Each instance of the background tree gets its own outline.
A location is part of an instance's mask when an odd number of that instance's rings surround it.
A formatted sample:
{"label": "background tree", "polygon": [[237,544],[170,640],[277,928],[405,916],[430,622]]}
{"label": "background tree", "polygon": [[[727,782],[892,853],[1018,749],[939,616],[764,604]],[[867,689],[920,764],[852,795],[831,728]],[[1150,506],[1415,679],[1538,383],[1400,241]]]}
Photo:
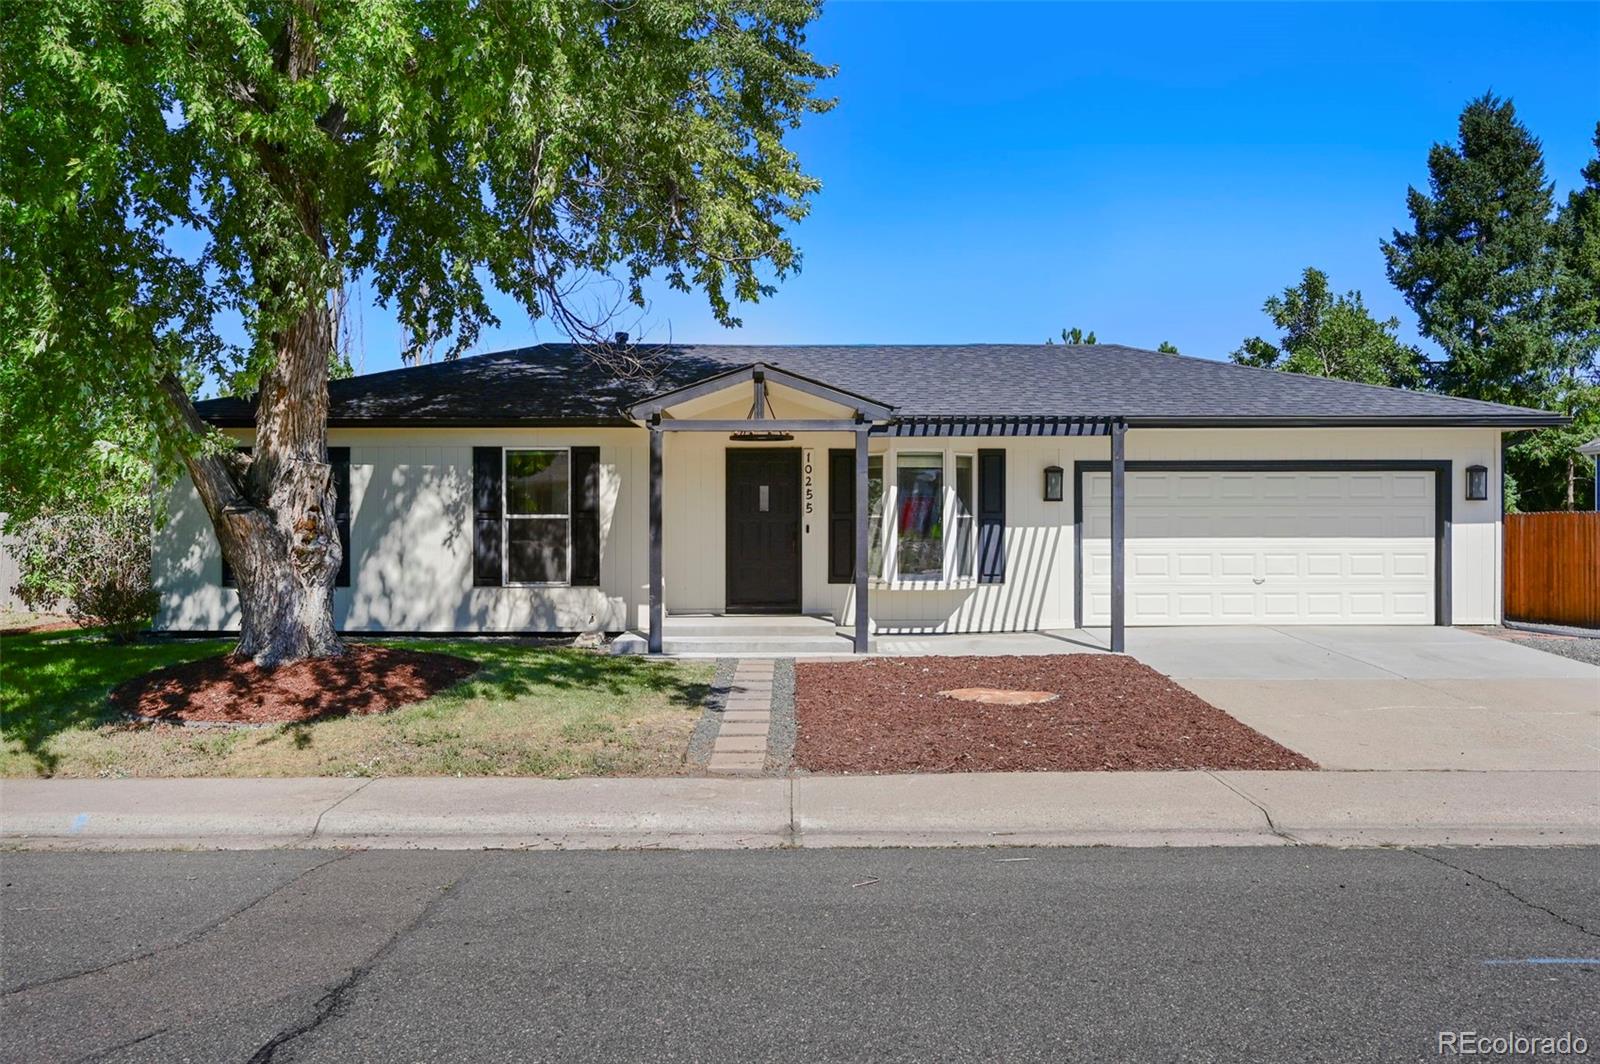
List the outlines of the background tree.
{"label": "background tree", "polygon": [[[1062,343],[1069,345],[1094,345],[1098,342],[1094,332],[1090,331],[1086,333],[1082,330],[1075,326],[1069,329],[1063,328],[1060,334]],[[1045,344],[1050,345],[1055,343],[1054,338],[1047,338]]]}
{"label": "background tree", "polygon": [[[1512,102],[1487,95],[1471,101],[1461,113],[1456,144],[1435,144],[1428,155],[1429,190],[1409,189],[1410,231],[1394,230],[1393,240],[1382,242],[1389,276],[1418,317],[1422,334],[1437,343],[1445,355],[1435,384],[1450,395],[1572,412],[1586,419],[1593,403],[1594,345],[1563,324],[1558,292],[1563,257],[1553,220],[1553,189],[1546,176],[1541,145],[1517,118]],[[1506,469],[1523,508],[1561,505],[1575,460],[1563,439],[1574,434],[1559,431],[1523,434],[1506,449]]]}
{"label": "background tree", "polygon": [[13,592],[31,609],[47,613],[62,610],[80,624],[105,628],[108,636],[118,642],[131,640],[148,625],[158,602],[151,578],[151,536],[153,524],[150,465],[139,452],[106,441],[80,457],[85,472],[75,481],[76,494],[58,496],[51,504],[8,528],[16,535],[15,553],[20,579]]}
{"label": "background tree", "polygon": [[1180,354],[1178,348],[1169,341],[1163,340],[1158,346],[1157,351],[1162,353],[1175,354]]}
{"label": "background tree", "polygon": [[[1536,483],[1546,494],[1529,499],[1529,504],[1593,510],[1594,458],[1576,453],[1579,445],[1600,436],[1600,317],[1600,122],[1593,140],[1597,152],[1582,170],[1583,185],[1569,194],[1556,219],[1553,234],[1557,271],[1555,288],[1556,334],[1559,354],[1552,383],[1552,407],[1574,418],[1572,426],[1539,432],[1522,446],[1526,460],[1541,462]],[[1555,487],[1560,502],[1551,501],[1549,489]]]}
{"label": "background tree", "polygon": [[[643,305],[643,281],[654,273],[678,290],[701,289],[719,321],[735,324],[734,303],[760,299],[799,262],[787,233],[817,189],[784,141],[805,115],[827,109],[814,88],[829,72],[803,49],[816,0],[659,0],[626,6],[593,0],[485,0],[472,4],[379,0],[198,0],[170,5],[98,0],[8,5],[0,41],[0,233],[0,428],[6,439],[0,506],[24,517],[84,471],[82,457],[112,422],[153,426],[157,466],[186,465],[239,583],[243,619],[239,650],[263,665],[339,652],[330,595],[340,558],[326,450],[327,378],[337,357],[336,296],[352,278],[368,280],[411,337],[445,338],[446,358],[468,348],[493,316],[487,298],[492,287],[632,371],[636,349],[605,349],[603,314],[577,306],[587,279],[616,276],[612,299]],[[199,375],[258,387],[254,451],[239,454],[198,418],[188,395]],[[217,326],[223,312],[239,315],[248,341],[230,345]]]}
{"label": "background tree", "polygon": [[1398,318],[1376,321],[1365,307],[1360,291],[1352,290],[1341,296],[1331,292],[1326,273],[1308,266],[1299,283],[1266,300],[1263,309],[1284,336],[1275,344],[1258,336],[1247,339],[1230,357],[1238,364],[1386,386],[1416,388],[1425,384],[1424,361],[1420,351],[1397,340]]}

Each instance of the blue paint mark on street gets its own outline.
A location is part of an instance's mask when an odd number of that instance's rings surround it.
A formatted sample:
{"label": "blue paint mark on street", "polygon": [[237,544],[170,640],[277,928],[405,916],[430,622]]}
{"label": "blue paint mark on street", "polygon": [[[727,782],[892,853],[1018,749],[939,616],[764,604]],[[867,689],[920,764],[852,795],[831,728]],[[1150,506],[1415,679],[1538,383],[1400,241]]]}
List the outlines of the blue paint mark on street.
{"label": "blue paint mark on street", "polygon": [[78,813],[72,820],[68,829],[68,834],[79,834],[85,827],[89,819],[88,813]]}

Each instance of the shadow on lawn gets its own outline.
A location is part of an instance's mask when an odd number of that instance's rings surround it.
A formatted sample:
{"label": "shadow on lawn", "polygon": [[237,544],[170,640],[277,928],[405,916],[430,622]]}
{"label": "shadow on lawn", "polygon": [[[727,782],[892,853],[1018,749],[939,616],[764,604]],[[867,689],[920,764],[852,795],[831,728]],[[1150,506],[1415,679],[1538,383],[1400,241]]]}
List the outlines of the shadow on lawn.
{"label": "shadow on lawn", "polygon": [[[53,772],[59,759],[47,748],[51,737],[65,731],[123,720],[122,711],[107,700],[111,690],[121,683],[160,668],[194,662],[160,692],[163,703],[175,709],[199,683],[223,681],[233,686],[241,720],[252,719],[244,705],[258,701],[247,676],[198,659],[217,658],[232,646],[231,642],[158,640],[127,645],[111,644],[90,631],[5,637],[0,646],[0,735],[20,745],[43,773]],[[414,706],[431,716],[447,714],[460,702],[475,699],[528,703],[535,712],[540,694],[590,692],[619,700],[646,694],[664,695],[670,704],[683,707],[699,706],[709,686],[689,679],[672,663],[599,653],[526,640],[451,640],[353,640],[351,644],[461,657],[477,664],[478,670]],[[384,675],[354,667],[351,661],[327,661],[284,667],[300,671],[296,689],[303,700],[313,703],[304,720],[285,725],[298,749],[312,744],[311,723],[345,715],[370,700],[378,708],[396,702]]]}
{"label": "shadow on lawn", "polygon": [[51,737],[65,730],[91,727],[116,719],[117,711],[106,701],[111,688],[127,679],[156,668],[215,655],[231,645],[223,641],[155,641],[114,644],[93,629],[0,636],[0,737],[18,744],[46,773],[54,769],[57,759],[45,747]]}

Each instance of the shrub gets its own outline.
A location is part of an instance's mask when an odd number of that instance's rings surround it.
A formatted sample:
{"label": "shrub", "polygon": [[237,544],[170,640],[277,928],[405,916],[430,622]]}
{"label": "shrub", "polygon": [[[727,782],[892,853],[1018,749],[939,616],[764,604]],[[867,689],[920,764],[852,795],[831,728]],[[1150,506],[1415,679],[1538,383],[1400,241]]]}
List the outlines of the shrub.
{"label": "shrub", "polygon": [[21,579],[14,592],[30,609],[50,611],[63,607],[73,620],[84,625],[103,626],[115,641],[129,641],[147,626],[158,602],[151,580],[151,506],[146,498],[123,498],[94,505],[47,510],[19,524],[15,551]]}

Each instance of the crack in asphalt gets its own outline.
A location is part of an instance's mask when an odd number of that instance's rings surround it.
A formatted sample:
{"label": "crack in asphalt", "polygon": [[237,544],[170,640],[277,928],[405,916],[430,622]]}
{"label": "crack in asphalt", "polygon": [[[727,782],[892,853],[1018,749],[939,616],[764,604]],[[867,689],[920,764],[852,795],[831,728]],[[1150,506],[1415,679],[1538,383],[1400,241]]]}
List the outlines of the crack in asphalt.
{"label": "crack in asphalt", "polygon": [[1302,845],[1301,841],[1289,833],[1278,828],[1266,807],[1245,792],[1235,787],[1212,771],[1204,770],[1206,775],[1239,797],[1258,810],[1264,818],[1270,833],[1294,845]]}
{"label": "crack in asphalt", "polygon": [[285,882],[216,919],[189,932],[172,941],[131,955],[83,969],[21,985],[1,993],[0,998],[7,998],[44,987],[83,978],[163,954],[192,944],[215,932],[226,924],[296,884],[308,876],[350,856],[356,851],[342,851],[301,871]]}
{"label": "crack in asphalt", "polygon": [[84,1064],[88,1062],[106,1059],[116,1053],[156,1037],[167,1032],[169,1028],[164,1027],[138,1036],[113,1046],[98,1050],[90,1054],[76,1059],[76,1064]]}
{"label": "crack in asphalt", "polygon": [[1590,928],[1579,921],[1538,903],[1520,894],[1507,885],[1474,870],[1448,861],[1432,853],[1405,846],[1407,852],[1466,875],[1500,891],[1526,907],[1536,910],[1589,937],[1600,940],[1600,932]]}
{"label": "crack in asphalt", "polygon": [[269,1064],[280,1049],[313,1032],[338,1015],[348,1001],[350,992],[407,937],[423,924],[452,891],[472,875],[469,869],[439,888],[414,918],[396,930],[369,956],[315,1002],[313,1015],[305,1022],[281,1032],[261,1046],[248,1060],[247,1064]]}

